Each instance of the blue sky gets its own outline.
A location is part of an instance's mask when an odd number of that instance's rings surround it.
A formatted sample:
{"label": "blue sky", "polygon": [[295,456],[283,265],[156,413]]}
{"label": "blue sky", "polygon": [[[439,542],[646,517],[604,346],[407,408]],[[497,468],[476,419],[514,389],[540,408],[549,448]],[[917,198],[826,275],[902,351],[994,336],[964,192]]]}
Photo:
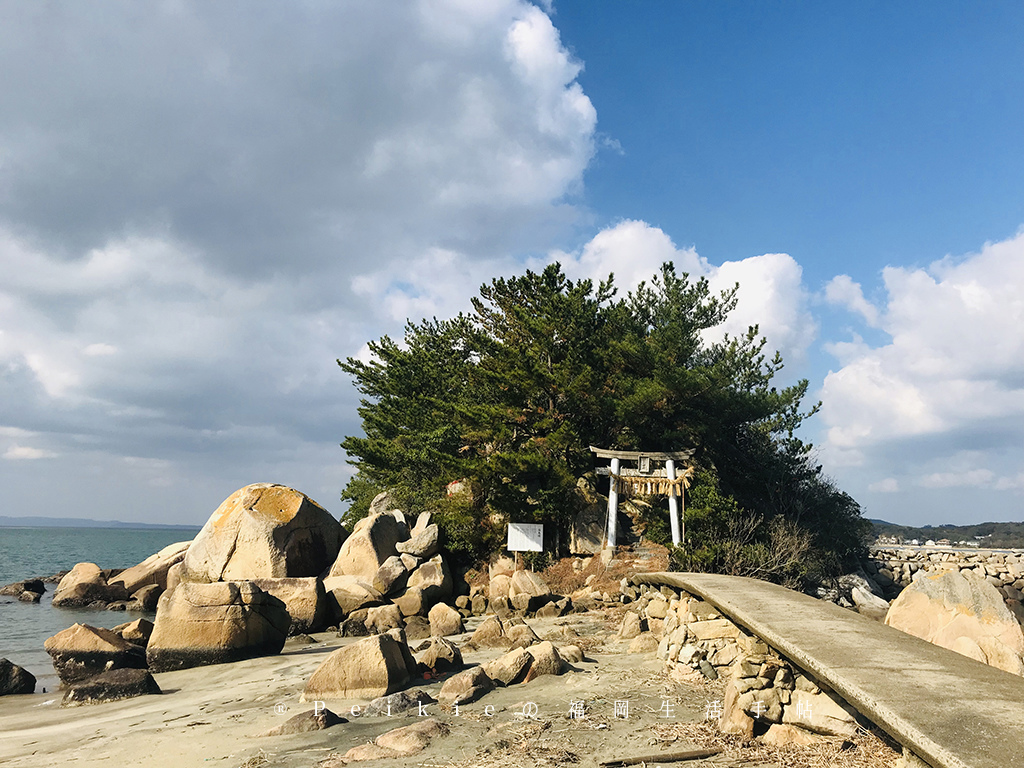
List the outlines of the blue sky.
{"label": "blue sky", "polygon": [[413,0],[386,4],[355,0],[335,4],[109,3],[0,3],[0,304],[0,472],[6,513],[199,523],[236,487],[271,480],[300,488],[340,515],[338,496],[350,471],[336,443],[357,429],[356,395],[333,360],[365,353],[365,341],[399,331],[405,318],[457,313],[483,281],[557,259],[575,276],[600,277],[613,270],[625,289],[651,274],[665,258],[721,287],[741,282],[741,303],[729,331],[755,322],[786,358],[788,377],[807,377],[824,408],[805,428],[826,469],[872,516],[918,524],[1024,519],[1024,141],[1024,8],[1018,3],[748,3]]}

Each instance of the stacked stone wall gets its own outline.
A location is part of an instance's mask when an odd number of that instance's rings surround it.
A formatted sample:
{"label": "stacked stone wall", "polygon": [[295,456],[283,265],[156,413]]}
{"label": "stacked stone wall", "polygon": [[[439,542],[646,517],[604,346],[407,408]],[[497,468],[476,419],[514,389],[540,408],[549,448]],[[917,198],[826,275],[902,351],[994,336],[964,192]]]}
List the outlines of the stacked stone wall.
{"label": "stacked stone wall", "polygon": [[619,635],[629,638],[644,628],[660,638],[656,656],[666,662],[669,674],[678,680],[698,672],[709,679],[725,679],[726,687],[720,709],[714,713],[723,732],[751,737],[757,735],[772,744],[811,743],[822,735],[850,737],[856,730],[857,723],[853,709],[836,694],[763,641],[721,614],[715,606],[686,592],[669,587],[642,584],[629,588],[628,596],[634,598]]}
{"label": "stacked stone wall", "polygon": [[865,569],[883,590],[889,599],[894,598],[920,572],[940,572],[945,570],[972,571],[999,589],[1007,605],[1020,621],[1024,622],[1024,552],[1002,552],[986,550],[970,551],[955,551],[924,548],[890,547],[872,548],[870,558],[865,564]]}

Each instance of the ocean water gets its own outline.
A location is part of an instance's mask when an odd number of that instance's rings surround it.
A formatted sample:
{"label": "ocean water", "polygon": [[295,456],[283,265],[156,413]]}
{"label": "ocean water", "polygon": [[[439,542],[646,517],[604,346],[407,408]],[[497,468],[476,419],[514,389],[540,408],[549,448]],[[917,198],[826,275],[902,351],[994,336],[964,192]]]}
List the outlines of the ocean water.
{"label": "ocean water", "polygon": [[[32,577],[49,576],[84,561],[93,562],[103,568],[128,568],[170,544],[191,539],[199,530],[72,528],[0,528],[0,586]],[[152,614],[114,611],[52,608],[51,601],[56,585],[47,583],[46,592],[39,604],[22,603],[15,598],[0,596],[0,658],[6,658],[30,671],[37,679],[37,693],[55,690],[58,682],[48,656],[42,646],[45,639],[77,622],[109,628],[142,616],[152,619]]]}

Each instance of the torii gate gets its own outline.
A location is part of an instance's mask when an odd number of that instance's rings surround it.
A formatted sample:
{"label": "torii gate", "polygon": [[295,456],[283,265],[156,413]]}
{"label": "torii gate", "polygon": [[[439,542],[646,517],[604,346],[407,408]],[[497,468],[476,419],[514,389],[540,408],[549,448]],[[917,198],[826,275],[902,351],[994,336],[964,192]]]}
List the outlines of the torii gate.
{"label": "torii gate", "polygon": [[[611,467],[598,467],[597,474],[610,476],[608,503],[607,546],[614,549],[616,545],[618,496],[620,491],[631,491],[649,494],[666,494],[669,499],[669,508],[672,542],[679,547],[685,533],[684,524],[680,516],[680,500],[685,505],[683,492],[688,486],[694,469],[688,465],[677,477],[676,462],[686,462],[694,455],[692,450],[672,452],[640,452],[603,449],[590,446],[590,450],[598,457],[611,459]],[[636,468],[621,468],[622,460],[636,462]],[[652,468],[651,461],[664,462],[665,468]]]}

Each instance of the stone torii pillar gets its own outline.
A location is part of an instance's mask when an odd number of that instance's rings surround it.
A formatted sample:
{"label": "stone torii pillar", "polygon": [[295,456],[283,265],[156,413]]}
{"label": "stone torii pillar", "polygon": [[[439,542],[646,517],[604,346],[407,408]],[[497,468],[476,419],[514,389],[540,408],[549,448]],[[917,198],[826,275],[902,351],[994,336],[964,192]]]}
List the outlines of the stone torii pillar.
{"label": "stone torii pillar", "polygon": [[[672,542],[674,546],[679,546],[681,539],[681,524],[679,512],[679,501],[674,493],[669,495],[668,499]],[[666,459],[666,467],[667,479],[673,482],[676,478],[675,463],[673,459]]]}
{"label": "stone torii pillar", "polygon": [[[616,547],[617,533],[617,517],[618,495],[615,478],[611,476],[608,500],[608,509],[607,538],[608,546],[613,549]],[[611,458],[611,475],[618,475],[620,470],[620,458]]]}

